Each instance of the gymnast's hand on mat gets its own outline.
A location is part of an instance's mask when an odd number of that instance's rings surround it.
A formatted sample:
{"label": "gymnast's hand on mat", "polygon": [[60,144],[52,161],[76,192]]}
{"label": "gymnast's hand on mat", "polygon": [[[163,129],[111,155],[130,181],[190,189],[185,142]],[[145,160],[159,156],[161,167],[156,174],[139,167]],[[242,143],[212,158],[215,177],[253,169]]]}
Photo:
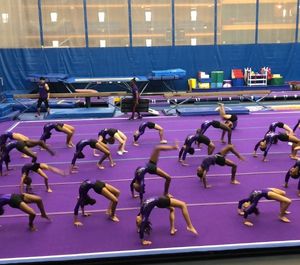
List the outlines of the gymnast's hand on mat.
{"label": "gymnast's hand on mat", "polygon": [[285,188],[288,188],[288,183],[286,183],[282,186]]}
{"label": "gymnast's hand on mat", "polygon": [[83,215],[84,217],[88,217],[92,215],[91,213],[84,213]]}
{"label": "gymnast's hand on mat", "polygon": [[245,220],[244,223],[246,226],[252,227],[253,225],[253,223],[247,220]]}
{"label": "gymnast's hand on mat", "polygon": [[244,211],[240,209],[238,209],[238,214],[242,216],[244,216]]}
{"label": "gymnast's hand on mat", "polygon": [[142,239],[142,244],[143,246],[150,245],[153,243],[151,241],[143,240]]}
{"label": "gymnast's hand on mat", "polygon": [[189,166],[189,164],[188,164],[183,160],[180,159],[179,162],[180,162],[182,166]]}
{"label": "gymnast's hand on mat", "polygon": [[213,186],[208,184],[204,187],[207,189],[212,187]]}
{"label": "gymnast's hand on mat", "polygon": [[265,157],[263,157],[262,161],[264,162],[268,162],[269,160]]}
{"label": "gymnast's hand on mat", "polygon": [[256,151],[253,152],[253,157],[257,157]]}
{"label": "gymnast's hand on mat", "polygon": [[75,226],[79,227],[80,226],[84,226],[82,225],[84,224],[79,221],[75,221],[74,224]]}

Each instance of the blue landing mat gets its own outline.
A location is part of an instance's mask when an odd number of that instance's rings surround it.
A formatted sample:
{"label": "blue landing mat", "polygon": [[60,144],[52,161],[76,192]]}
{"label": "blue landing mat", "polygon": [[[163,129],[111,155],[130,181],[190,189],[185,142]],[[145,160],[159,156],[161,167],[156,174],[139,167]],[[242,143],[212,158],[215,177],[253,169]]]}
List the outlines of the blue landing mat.
{"label": "blue landing mat", "polygon": [[[177,108],[176,112],[177,110],[178,115],[183,116],[188,116],[215,115],[219,115],[219,113],[216,109],[216,107],[202,107],[200,106],[196,108],[195,107],[187,108]],[[240,106],[232,106],[230,107],[226,107],[226,109],[225,110],[227,114],[249,114],[249,110],[247,108]]]}
{"label": "blue landing mat", "polygon": [[[36,100],[32,101],[22,101],[22,105],[21,103],[16,103],[13,105],[13,109],[16,110],[25,111],[26,109],[26,112],[35,112],[37,111],[36,106],[37,108],[37,104]],[[75,108],[78,106],[78,102],[76,101],[67,101],[63,100],[55,101],[51,100],[49,103],[50,109],[53,108],[58,108],[62,109],[69,108]],[[42,105],[42,108],[44,108],[44,105]]]}
{"label": "blue landing mat", "polygon": [[113,117],[115,112],[115,108],[77,108],[73,109],[51,109],[49,115],[47,115],[46,119],[60,119],[85,118],[98,118],[109,117]]}

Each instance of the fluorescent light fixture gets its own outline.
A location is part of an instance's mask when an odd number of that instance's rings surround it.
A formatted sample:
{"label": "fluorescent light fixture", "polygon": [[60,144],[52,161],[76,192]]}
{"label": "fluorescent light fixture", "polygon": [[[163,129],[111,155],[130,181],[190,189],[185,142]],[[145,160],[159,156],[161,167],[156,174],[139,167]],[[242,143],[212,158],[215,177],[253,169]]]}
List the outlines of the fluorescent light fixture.
{"label": "fluorescent light fixture", "polygon": [[101,48],[105,48],[106,46],[106,40],[101,40],[99,41],[100,45]]}
{"label": "fluorescent light fixture", "polygon": [[191,10],[190,14],[191,18],[191,21],[197,21],[197,10]]}
{"label": "fluorescent light fixture", "polygon": [[152,39],[146,39],[146,47],[151,47],[152,45]]}
{"label": "fluorescent light fixture", "polygon": [[8,13],[2,13],[2,23],[8,23]]}
{"label": "fluorescent light fixture", "polygon": [[57,12],[51,12],[50,15],[51,22],[57,22],[58,14]]}
{"label": "fluorescent light fixture", "polygon": [[145,11],[145,21],[147,22],[151,22],[152,18],[152,12],[150,11]]}
{"label": "fluorescent light fixture", "polygon": [[105,12],[101,11],[99,12],[98,13],[98,19],[100,23],[106,22],[105,21]]}
{"label": "fluorescent light fixture", "polygon": [[55,47],[59,47],[59,41],[58,40],[54,40],[53,42],[52,40],[52,46]]}
{"label": "fluorescent light fixture", "polygon": [[284,16],[285,18],[287,14],[287,10],[284,8],[282,11],[283,18]]}
{"label": "fluorescent light fixture", "polygon": [[197,39],[195,38],[191,38],[191,46],[196,46],[197,44]]}

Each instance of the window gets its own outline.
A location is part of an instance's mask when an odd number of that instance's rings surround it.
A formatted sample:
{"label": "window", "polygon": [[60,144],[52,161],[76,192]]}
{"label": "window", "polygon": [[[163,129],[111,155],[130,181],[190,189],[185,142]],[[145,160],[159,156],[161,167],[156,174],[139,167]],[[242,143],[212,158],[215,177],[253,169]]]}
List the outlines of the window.
{"label": "window", "polygon": [[171,0],[132,0],[131,4],[132,24],[132,38],[133,46],[172,46],[172,9]]}
{"label": "window", "polygon": [[89,42],[89,47],[125,47],[129,46],[129,33],[128,10],[128,0],[87,0],[87,11]]}
{"label": "window", "polygon": [[44,47],[86,47],[85,37],[84,22],[83,0],[42,0],[42,15],[44,38]]}
{"label": "window", "polygon": [[263,43],[286,43],[295,41],[296,20],[297,12],[297,0],[260,0],[259,13],[258,38],[258,42]]}
{"label": "window", "polygon": [[248,44],[255,43],[256,17],[256,0],[218,0],[218,14],[217,19],[218,23],[217,30],[217,44]]}
{"label": "window", "polygon": [[214,17],[215,13],[214,8],[214,0],[196,1],[198,0],[175,0],[175,44],[178,45],[204,45],[214,44]]}
{"label": "window", "polygon": [[0,9],[0,48],[35,48],[40,47],[40,33],[38,11],[37,0],[1,0]]}

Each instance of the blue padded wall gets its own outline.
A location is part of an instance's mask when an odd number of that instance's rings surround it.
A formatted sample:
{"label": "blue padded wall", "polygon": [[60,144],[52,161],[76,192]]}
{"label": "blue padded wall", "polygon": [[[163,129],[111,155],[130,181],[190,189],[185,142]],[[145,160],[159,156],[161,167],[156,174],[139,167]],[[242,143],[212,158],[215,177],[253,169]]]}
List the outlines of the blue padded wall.
{"label": "blue padded wall", "polygon": [[[0,49],[0,77],[4,77],[4,90],[9,91],[30,89],[33,85],[25,80],[26,76],[35,73],[60,73],[72,76],[99,77],[109,76],[146,75],[153,70],[157,70],[173,68],[184,68],[187,72],[187,78],[191,77],[195,77],[198,70],[209,72],[215,70],[225,70],[225,78],[230,78],[230,69],[235,68],[251,67],[255,70],[259,70],[263,66],[268,66],[272,68],[272,72],[282,74],[286,80],[300,80],[300,47],[299,43],[290,43],[288,44],[271,44],[229,45],[193,46],[153,47],[149,48],[145,47],[117,48],[75,48],[43,49]],[[187,85],[186,80],[175,82],[178,90],[187,90]]]}

